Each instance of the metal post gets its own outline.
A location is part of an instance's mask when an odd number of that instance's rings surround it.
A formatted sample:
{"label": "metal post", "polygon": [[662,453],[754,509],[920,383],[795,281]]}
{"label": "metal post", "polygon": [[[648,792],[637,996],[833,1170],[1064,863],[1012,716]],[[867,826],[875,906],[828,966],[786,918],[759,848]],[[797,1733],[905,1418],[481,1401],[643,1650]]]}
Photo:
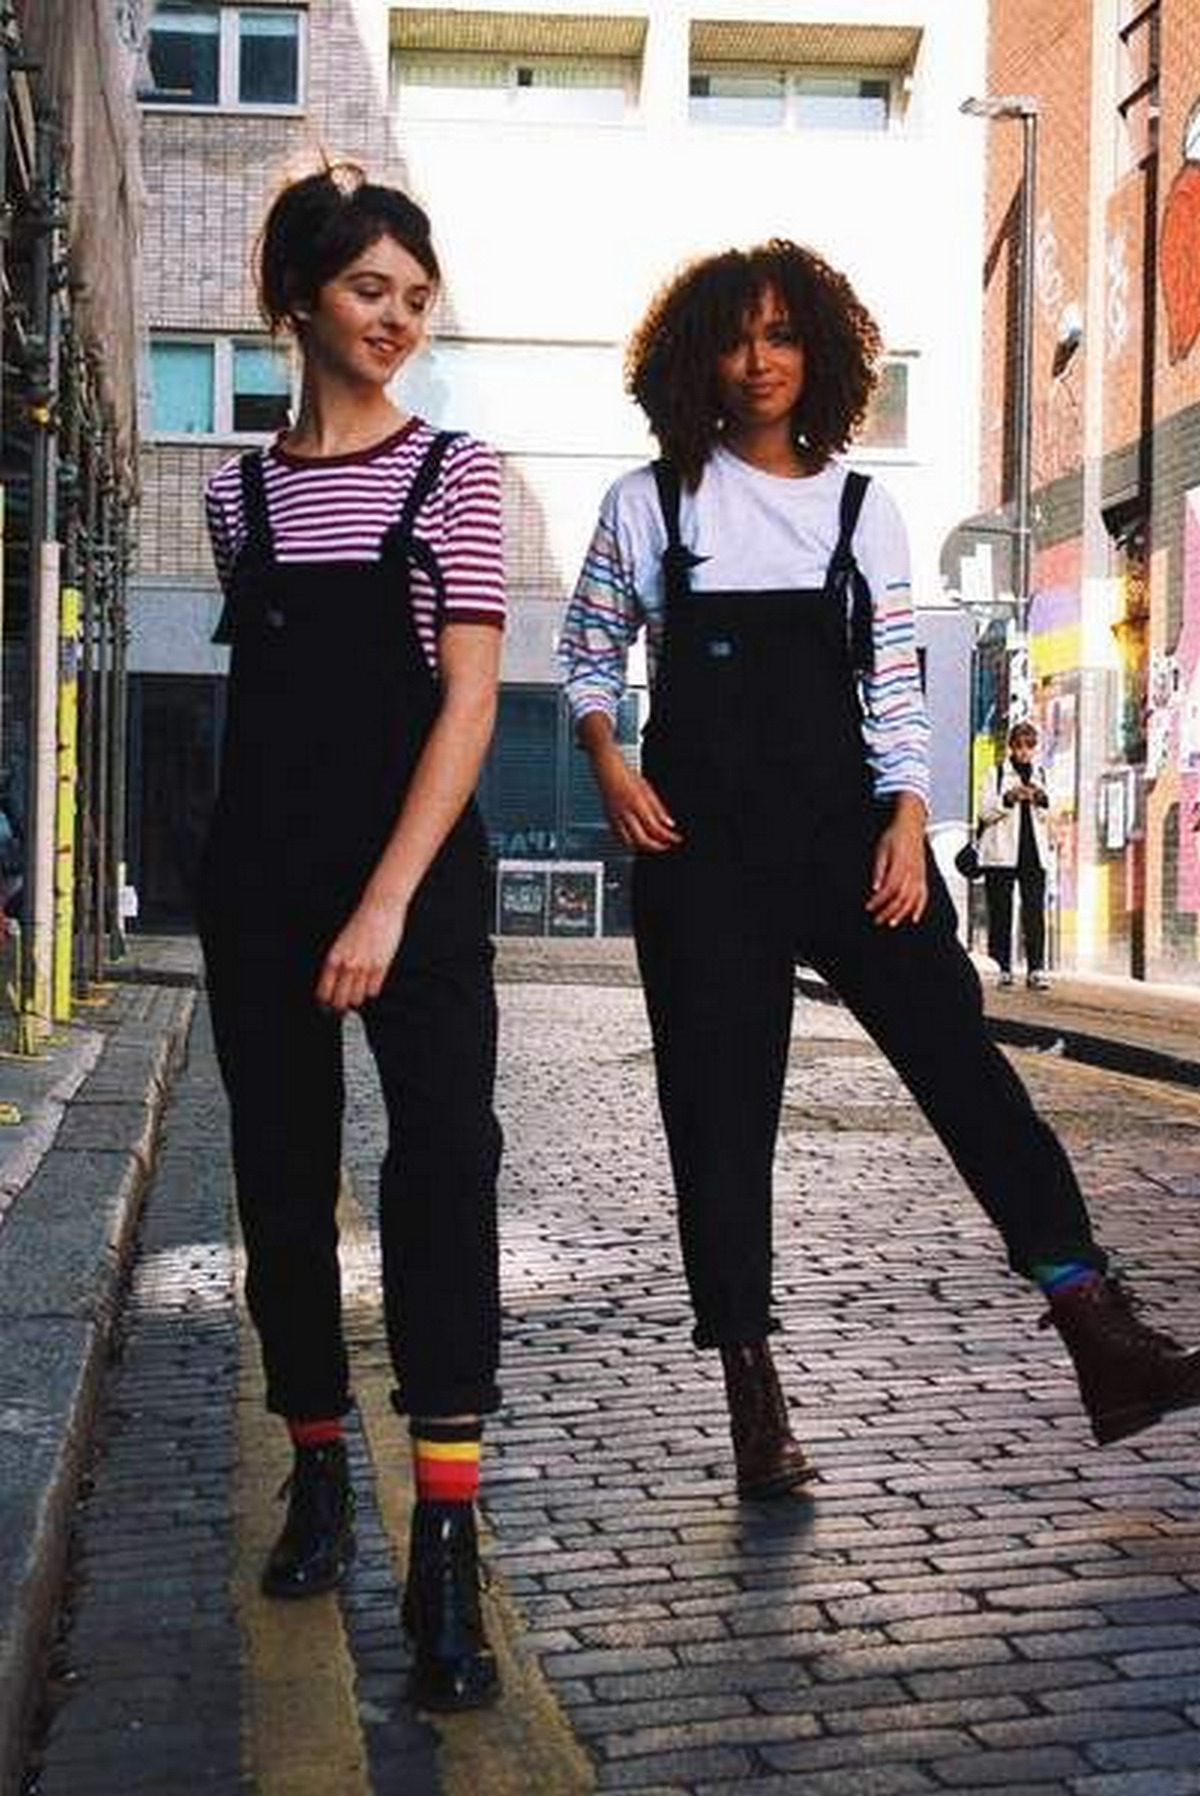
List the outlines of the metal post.
{"label": "metal post", "polygon": [[91,982],[96,856],[95,753],[97,699],[96,668],[98,562],[96,553],[99,509],[99,475],[97,463],[100,435],[94,424],[92,384],[81,361],[81,392],[85,394],[88,411],[86,429],[81,431],[82,492],[81,497],[81,540],[82,630],[80,676],[80,736],[78,858],[77,890],[79,899],[77,942],[79,980],[85,985]]}
{"label": "metal post", "polygon": [[127,611],[128,515],[118,493],[114,492],[114,543],[113,566],[111,760],[110,783],[110,864],[108,884],[110,896],[109,955],[112,960],[123,958],[126,952],[125,925],[122,900],[126,879],[125,840],[126,802],[127,670],[128,620]]}
{"label": "metal post", "polygon": [[36,360],[32,371],[29,413],[33,427],[30,497],[30,629],[28,786],[25,881],[26,952],[19,1047],[32,1053],[50,1024],[53,938],[55,837],[59,551],[57,540],[55,404],[59,353],[59,226],[61,215],[57,165],[58,133],[53,109],[41,102],[35,112],[36,144],[31,306]]}
{"label": "metal post", "polygon": [[103,981],[108,923],[109,801],[111,694],[110,681],[111,658],[110,639],[112,565],[111,544],[111,486],[106,454],[108,441],[101,435],[97,550],[95,661],[93,673],[95,731],[93,772],[95,857],[93,895],[91,977],[97,985]]}
{"label": "metal post", "polygon": [[1017,376],[1015,400],[1015,527],[1013,588],[1017,629],[1022,639],[1026,634],[1032,589],[1032,468],[1034,294],[1038,113],[1022,112],[1023,167],[1020,218],[1020,256],[1017,331]]}

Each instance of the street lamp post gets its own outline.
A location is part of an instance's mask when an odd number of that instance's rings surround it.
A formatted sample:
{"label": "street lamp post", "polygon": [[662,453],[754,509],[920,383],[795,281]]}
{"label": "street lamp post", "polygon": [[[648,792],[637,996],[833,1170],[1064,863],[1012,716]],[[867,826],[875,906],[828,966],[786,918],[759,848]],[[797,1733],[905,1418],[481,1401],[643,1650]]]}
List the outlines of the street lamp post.
{"label": "street lamp post", "polygon": [[1016,386],[1014,398],[1015,478],[1012,571],[1014,618],[1019,639],[1025,639],[1032,591],[1032,433],[1033,331],[1036,211],[1038,101],[1033,95],[1004,95],[966,98],[960,105],[961,113],[994,120],[1019,120],[1022,127],[1023,166],[1019,218],[1018,305],[1016,327]]}

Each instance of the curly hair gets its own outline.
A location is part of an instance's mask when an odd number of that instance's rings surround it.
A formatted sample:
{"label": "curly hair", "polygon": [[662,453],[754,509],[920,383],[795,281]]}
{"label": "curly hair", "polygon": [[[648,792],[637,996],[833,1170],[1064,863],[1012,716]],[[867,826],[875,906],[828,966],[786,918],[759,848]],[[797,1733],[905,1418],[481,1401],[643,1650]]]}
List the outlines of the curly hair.
{"label": "curly hair", "polygon": [[674,464],[688,489],[694,490],[723,428],[717,384],[719,356],[734,347],[744,323],[768,289],[775,289],[805,352],[805,382],[794,416],[795,433],[816,468],[848,445],[865,412],[875,381],[882,344],[878,327],[845,277],[814,251],[779,237],[745,251],[733,249],[687,263],[657,293],[626,348],[625,387],[644,411],[664,456]]}

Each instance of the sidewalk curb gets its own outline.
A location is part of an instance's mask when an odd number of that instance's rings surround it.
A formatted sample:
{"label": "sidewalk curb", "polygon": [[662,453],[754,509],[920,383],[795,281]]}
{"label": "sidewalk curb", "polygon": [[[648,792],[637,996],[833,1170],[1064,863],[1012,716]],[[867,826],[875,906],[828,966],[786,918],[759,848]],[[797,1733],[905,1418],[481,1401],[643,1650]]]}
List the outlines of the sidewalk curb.
{"label": "sidewalk curb", "polygon": [[[161,1028],[124,1017],[107,1036],[93,1066],[65,1107],[56,1137],[6,1218],[0,1238],[0,1326],[9,1344],[0,1411],[0,1450],[16,1461],[15,1475],[3,1478],[4,1529],[0,1544],[0,1793],[16,1796],[52,1625],[61,1593],[79,1478],[87,1458],[101,1378],[166,1102],[183,1061],[195,1006],[195,994],[181,993],[173,1014]],[[140,1096],[113,1101],[102,1079],[107,1059],[118,1049],[128,1049],[144,1075]]]}
{"label": "sidewalk curb", "polygon": [[[1130,1076],[1200,1089],[1200,1062],[1138,1043],[1124,1041],[1074,1026],[1002,1016],[985,1010],[985,1020],[992,1039],[1002,1044],[1046,1052],[1053,1051],[1080,1063]],[[811,1000],[837,1006],[843,1003],[836,993],[815,974],[797,970],[795,990]]]}

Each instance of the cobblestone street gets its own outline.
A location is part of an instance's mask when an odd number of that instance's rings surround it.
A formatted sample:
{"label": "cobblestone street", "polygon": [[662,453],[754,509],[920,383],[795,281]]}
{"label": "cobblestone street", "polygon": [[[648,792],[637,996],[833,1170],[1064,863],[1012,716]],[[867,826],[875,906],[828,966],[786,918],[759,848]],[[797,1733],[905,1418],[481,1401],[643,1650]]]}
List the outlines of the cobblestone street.
{"label": "cobblestone street", "polygon": [[[73,1608],[56,1654],[53,1720],[32,1789],[45,1796],[240,1789],[320,1796],[616,1790],[870,1796],[949,1790],[1164,1796],[1200,1791],[1200,1427],[1187,1418],[1100,1453],[1089,1441],[1057,1337],[1036,1328],[1040,1305],[1007,1271],[991,1232],[890,1072],[839,1009],[800,1006],[777,1180],[778,1355],[799,1433],[822,1469],[809,1498],[756,1508],[735,1502],[718,1365],[691,1349],[640,994],[626,986],[516,983],[502,986],[506,1410],[490,1432],[484,1488],[496,1611],[511,1617],[517,1659],[588,1756],[537,1764],[536,1729],[514,1750],[500,1718],[434,1730],[405,1710],[395,1593],[393,1481],[405,1459],[399,1427],[381,1424],[372,1390],[385,1384],[370,1235],[349,1231],[346,1280],[363,1424],[354,1431],[364,1550],[344,1596],[279,1612],[253,1597],[256,1540],[245,1518],[247,1475],[283,1477],[278,1429],[259,1415],[255,1364],[238,1374],[225,1156],[203,1027],[170,1112],[89,1500],[80,1509]],[[1200,1098],[1036,1054],[1020,1054],[1022,1071],[1071,1146],[1103,1236],[1165,1327],[1200,1335]],[[368,1056],[352,1028],[347,1165],[361,1204],[369,1208],[382,1129]],[[338,1707],[345,1756],[312,1765],[316,1708]],[[309,1775],[280,1769],[288,1729],[307,1755]]]}

